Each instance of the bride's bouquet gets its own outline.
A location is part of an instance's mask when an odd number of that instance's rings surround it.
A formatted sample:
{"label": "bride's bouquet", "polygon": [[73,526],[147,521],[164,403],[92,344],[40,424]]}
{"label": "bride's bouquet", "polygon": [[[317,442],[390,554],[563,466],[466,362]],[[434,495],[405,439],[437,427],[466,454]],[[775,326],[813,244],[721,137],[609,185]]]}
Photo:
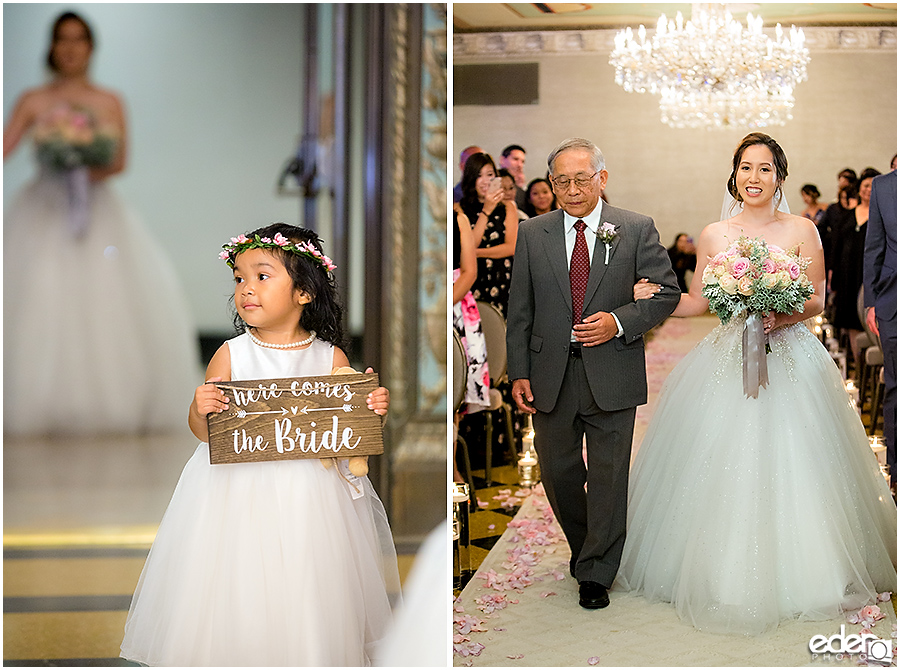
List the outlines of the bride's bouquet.
{"label": "bride's bouquet", "polygon": [[768,245],[760,238],[752,239],[742,236],[723,252],[710,259],[702,276],[703,286],[702,293],[709,300],[710,310],[717,315],[722,323],[727,323],[733,316],[745,310],[747,314],[762,314],[772,311],[788,314],[802,311],[805,302],[814,292],[814,288],[805,271],[811,260],[798,255],[787,252],[774,245]]}
{"label": "bride's bouquet", "polygon": [[67,171],[82,167],[102,167],[110,164],[115,156],[117,140],[115,131],[101,128],[91,112],[86,109],[63,105],[56,108],[38,120],[35,125],[34,135],[38,160],[41,164],[58,171]]}
{"label": "bride's bouquet", "polygon": [[772,245],[767,245],[762,238],[750,239],[742,235],[736,242],[709,260],[702,276],[703,294],[709,301],[710,308],[725,324],[738,313],[746,313],[742,339],[743,390],[748,398],[757,398],[760,388],[768,385],[766,354],[771,350],[762,325],[762,315],[772,311],[787,314],[802,311],[806,301],[814,292],[814,288],[805,271],[811,260]]}

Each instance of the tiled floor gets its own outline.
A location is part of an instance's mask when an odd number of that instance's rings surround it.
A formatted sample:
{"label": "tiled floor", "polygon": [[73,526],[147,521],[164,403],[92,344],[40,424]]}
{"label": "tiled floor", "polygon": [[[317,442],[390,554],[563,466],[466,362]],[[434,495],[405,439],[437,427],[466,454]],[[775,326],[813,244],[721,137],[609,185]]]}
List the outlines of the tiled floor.
{"label": "tiled floor", "polygon": [[[188,434],[146,437],[40,440],[5,439],[4,450],[3,660],[6,666],[102,666],[133,665],[117,657],[130,601],[153,537],[183,467],[197,442]],[[412,564],[416,547],[397,546],[401,580]]]}

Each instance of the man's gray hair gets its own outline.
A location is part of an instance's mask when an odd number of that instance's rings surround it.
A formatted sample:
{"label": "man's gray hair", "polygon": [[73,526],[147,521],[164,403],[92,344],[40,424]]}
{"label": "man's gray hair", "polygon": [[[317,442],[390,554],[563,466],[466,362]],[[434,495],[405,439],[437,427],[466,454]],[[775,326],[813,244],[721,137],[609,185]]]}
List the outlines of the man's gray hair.
{"label": "man's gray hair", "polygon": [[591,155],[591,160],[592,168],[597,172],[605,168],[605,163],[603,155],[599,148],[591,141],[581,138],[568,138],[561,143],[548,155],[548,170],[553,175],[553,164],[558,155],[566,150],[575,149],[580,149],[588,151]]}

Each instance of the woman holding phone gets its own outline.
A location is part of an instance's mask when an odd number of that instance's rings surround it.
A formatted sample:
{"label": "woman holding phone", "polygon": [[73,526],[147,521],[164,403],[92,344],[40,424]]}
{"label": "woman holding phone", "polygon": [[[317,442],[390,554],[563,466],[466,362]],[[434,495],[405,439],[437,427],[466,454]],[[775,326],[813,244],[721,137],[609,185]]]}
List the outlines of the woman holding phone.
{"label": "woman holding phone", "polygon": [[469,157],[464,167],[461,183],[463,197],[453,208],[464,213],[471,223],[477,247],[478,272],[476,280],[471,290],[475,299],[488,302],[496,306],[505,316],[507,305],[518,224],[518,217],[515,205],[503,199],[502,183],[492,159],[487,153],[476,153]]}

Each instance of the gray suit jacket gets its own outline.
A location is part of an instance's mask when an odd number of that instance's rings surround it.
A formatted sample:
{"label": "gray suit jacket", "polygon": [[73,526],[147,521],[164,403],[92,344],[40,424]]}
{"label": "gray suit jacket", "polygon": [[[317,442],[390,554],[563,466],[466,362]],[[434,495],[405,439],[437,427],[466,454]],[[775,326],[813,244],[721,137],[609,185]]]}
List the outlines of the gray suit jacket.
{"label": "gray suit jacket", "polygon": [[[651,218],[603,203],[600,223],[609,222],[616,226],[617,233],[611,244],[608,267],[605,263],[605,244],[596,238],[582,317],[601,311],[615,313],[625,333],[601,345],[583,348],[583,361],[593,396],[598,406],[605,411],[615,411],[647,403],[647,391],[643,333],[667,318],[679,303],[680,291],[666,249],[660,244],[658,232]],[[566,253],[563,210],[554,211],[519,224],[508,308],[507,340],[509,380],[529,378],[536,410],[549,413],[555,406],[567,364],[572,322],[572,302]],[[642,276],[663,287],[652,299],[633,301],[633,286]]]}
{"label": "gray suit jacket", "polygon": [[872,182],[869,217],[866,234],[864,272],[864,302],[867,307],[875,307],[877,318],[886,320],[896,318],[897,306],[896,274],[897,258],[897,174],[895,169],[884,175],[876,176]]}

